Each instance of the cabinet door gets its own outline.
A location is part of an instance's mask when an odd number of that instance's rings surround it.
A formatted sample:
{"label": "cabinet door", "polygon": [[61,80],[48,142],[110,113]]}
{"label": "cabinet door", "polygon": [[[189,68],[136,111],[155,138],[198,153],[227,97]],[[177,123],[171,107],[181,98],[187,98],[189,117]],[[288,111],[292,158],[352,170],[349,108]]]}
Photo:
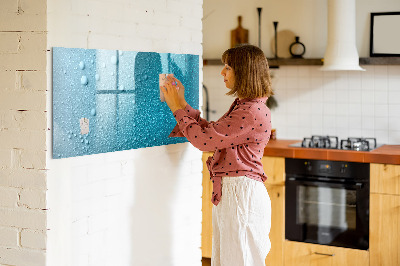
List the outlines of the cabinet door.
{"label": "cabinet door", "polygon": [[202,197],[202,241],[201,239],[202,245],[202,257],[211,258],[212,250],[212,204],[211,200],[212,192],[212,184],[210,181],[210,177],[208,169],[206,165],[206,162],[209,156],[212,156],[213,153],[205,152],[202,159],[203,163],[203,179],[202,184],[203,188]]}
{"label": "cabinet door", "polygon": [[272,266],[283,265],[284,236],[285,232],[284,221],[285,214],[284,210],[285,202],[285,191],[284,186],[277,186],[265,184],[271,201],[271,230],[269,236],[271,243],[271,249],[268,254],[266,258],[266,266]]}
{"label": "cabinet door", "polygon": [[370,254],[371,266],[380,265],[390,266],[393,265],[400,265],[400,196],[393,195],[371,194],[370,197]]}
{"label": "cabinet door", "polygon": [[400,195],[400,165],[380,164],[370,164],[370,189],[371,193],[380,193],[396,195]]}
{"label": "cabinet door", "polygon": [[265,183],[267,184],[280,185],[284,185],[285,183],[285,158],[281,157],[277,157],[263,156],[261,163],[262,161],[264,171],[268,178],[267,179]]}
{"label": "cabinet door", "polygon": [[369,255],[368,251],[344,248],[320,245],[297,242],[289,241],[285,240],[285,266],[355,266],[365,266],[369,265]]}

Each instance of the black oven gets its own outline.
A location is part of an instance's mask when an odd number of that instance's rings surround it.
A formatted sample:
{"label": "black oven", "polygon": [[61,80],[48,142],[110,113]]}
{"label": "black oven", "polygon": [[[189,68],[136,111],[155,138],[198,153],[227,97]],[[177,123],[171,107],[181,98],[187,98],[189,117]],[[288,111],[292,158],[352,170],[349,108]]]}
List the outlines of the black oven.
{"label": "black oven", "polygon": [[291,159],[287,158],[285,162],[286,175],[285,222],[285,236],[288,240],[343,247],[367,250],[369,245],[369,164],[365,163],[298,159]]}

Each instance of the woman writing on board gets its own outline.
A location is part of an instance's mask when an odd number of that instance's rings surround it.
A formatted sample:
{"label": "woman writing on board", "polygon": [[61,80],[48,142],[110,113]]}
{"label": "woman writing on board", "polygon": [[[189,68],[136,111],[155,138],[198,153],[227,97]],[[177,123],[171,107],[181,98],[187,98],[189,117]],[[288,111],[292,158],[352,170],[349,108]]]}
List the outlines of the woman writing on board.
{"label": "woman writing on board", "polygon": [[257,47],[250,45],[244,45],[226,50],[222,56],[223,68],[221,72],[225,85],[229,90],[227,95],[232,95],[236,98],[227,112],[217,122],[209,122],[200,117],[200,111],[195,110],[186,103],[184,96],[184,88],[181,82],[173,77],[169,77],[165,85],[161,88],[167,103],[178,123],[172,132],[171,137],[185,136],[191,144],[202,151],[214,151],[214,155],[208,158],[207,163],[213,185],[212,201],[214,205],[212,210],[213,236],[212,265],[225,265],[229,266],[242,265],[265,265],[265,259],[270,249],[269,235],[271,220],[271,205],[269,196],[263,183],[266,179],[261,162],[264,149],[270,139],[271,122],[270,111],[266,105],[266,100],[272,93],[268,64],[264,53]]}

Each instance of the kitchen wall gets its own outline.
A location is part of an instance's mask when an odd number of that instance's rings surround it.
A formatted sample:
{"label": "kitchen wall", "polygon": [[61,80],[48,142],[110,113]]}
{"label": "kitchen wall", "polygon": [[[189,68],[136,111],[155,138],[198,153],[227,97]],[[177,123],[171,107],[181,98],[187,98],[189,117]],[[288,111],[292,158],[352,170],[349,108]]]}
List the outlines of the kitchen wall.
{"label": "kitchen wall", "polygon": [[[379,143],[392,144],[400,144],[400,66],[382,65],[365,65],[366,72],[341,71],[335,72],[321,72],[318,66],[282,66],[278,69],[271,69],[275,94],[279,106],[271,112],[273,127],[277,129],[277,137],[284,139],[300,139],[306,136],[317,135],[336,135],[340,138],[355,137],[376,137]],[[250,43],[257,45],[258,19],[256,7],[263,6],[263,16],[262,49],[268,57],[273,54],[270,46],[273,34],[272,20],[278,20],[282,30],[290,29],[302,38],[307,50],[305,57],[322,58],[326,47],[327,10],[326,1],[287,1],[274,2],[270,1],[243,3],[239,1],[231,2],[232,11],[228,13],[221,1],[217,4],[213,1],[205,0],[203,25],[204,37],[204,58],[220,58],[220,54],[229,47],[230,41],[229,31],[236,27],[236,16],[243,15],[243,27],[250,29]],[[356,1],[357,48],[361,57],[369,57],[369,12],[400,11],[400,2],[388,0],[380,1]],[[233,99],[225,95],[226,89],[220,74],[222,66],[204,66],[204,85],[208,88],[210,96],[210,109],[216,112],[210,114],[210,120],[216,120],[227,110]],[[218,31],[220,38],[211,37]],[[219,12],[224,12],[224,16],[219,16]]]}
{"label": "kitchen wall", "polygon": [[[202,172],[201,153],[189,144],[180,144],[55,160],[51,159],[48,152],[48,229],[48,248],[47,265],[201,265],[201,190]],[[195,54],[202,56],[202,24],[202,0],[135,0],[85,0],[48,0],[48,50],[55,46],[104,49],[117,49],[131,51],[148,51]],[[48,85],[51,89],[51,56],[48,58]],[[50,133],[47,139],[49,148],[51,138]],[[51,97],[48,97],[48,106],[51,106]],[[49,111],[49,122],[51,122],[51,107]]]}
{"label": "kitchen wall", "polygon": [[[274,38],[274,30],[273,21],[279,21],[277,29],[281,36],[280,42],[289,43],[294,42],[294,37],[292,41],[285,39],[291,36],[299,36],[301,42],[305,43],[306,49],[305,57],[310,58],[319,58],[323,57],[325,51],[327,38],[327,0],[283,0],[279,1],[269,0],[253,0],[249,1],[231,0],[221,0],[217,1],[211,0],[204,0],[203,37],[203,54],[205,59],[210,58],[220,58],[221,54],[230,46],[230,31],[238,26],[237,16],[242,16],[242,26],[249,31],[249,43],[258,45],[258,15],[257,8],[262,7],[261,18],[261,47],[267,57],[273,56]],[[369,57],[369,51],[370,15],[371,12],[377,12],[400,11],[400,2],[397,0],[356,0],[356,37],[357,47],[360,57]],[[278,53],[283,49],[278,46]],[[282,54],[291,55],[286,52]]]}

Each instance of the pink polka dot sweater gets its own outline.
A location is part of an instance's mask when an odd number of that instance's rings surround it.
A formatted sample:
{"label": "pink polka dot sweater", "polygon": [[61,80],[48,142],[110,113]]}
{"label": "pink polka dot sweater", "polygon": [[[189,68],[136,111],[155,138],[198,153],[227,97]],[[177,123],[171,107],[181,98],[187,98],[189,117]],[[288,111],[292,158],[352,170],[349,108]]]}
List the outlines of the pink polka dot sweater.
{"label": "pink polka dot sweater", "polygon": [[224,114],[217,122],[209,122],[200,117],[200,112],[187,105],[185,109],[180,109],[174,112],[174,116],[178,123],[171,133],[169,137],[186,137],[191,144],[202,151],[214,151],[214,155],[207,160],[207,165],[213,185],[213,193],[211,201],[214,205],[218,205],[222,197],[221,181],[224,176],[245,176],[263,182],[267,179],[263,169],[261,162],[263,155],[264,149],[270,139],[271,121],[270,111],[266,105],[267,97],[263,98],[235,100],[226,114]]}

